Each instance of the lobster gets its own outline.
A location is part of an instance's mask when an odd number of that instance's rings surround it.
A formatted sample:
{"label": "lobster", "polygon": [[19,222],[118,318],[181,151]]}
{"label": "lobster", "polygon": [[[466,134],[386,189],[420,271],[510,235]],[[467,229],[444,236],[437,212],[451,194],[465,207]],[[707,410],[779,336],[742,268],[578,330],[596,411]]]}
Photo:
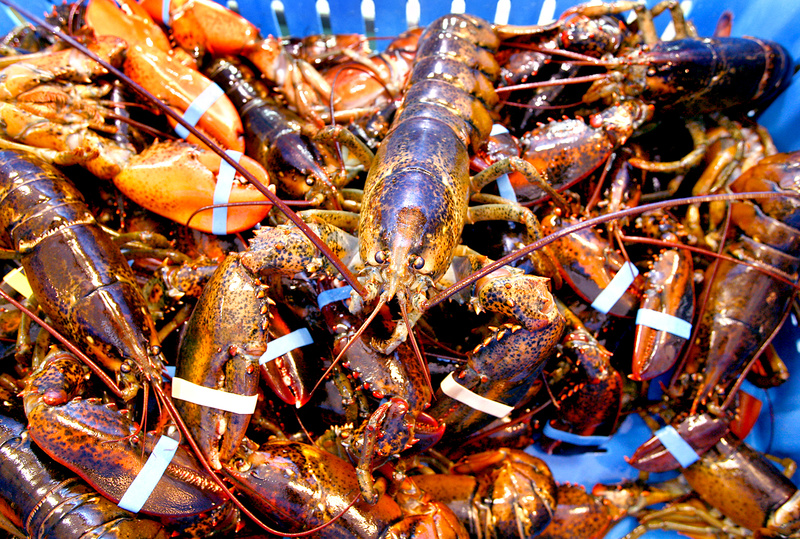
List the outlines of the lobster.
{"label": "lobster", "polygon": [[529,538],[537,536],[550,524],[556,509],[557,487],[550,471],[542,460],[518,450],[502,449],[468,456],[453,464],[450,474],[424,474],[413,476],[416,483],[433,498],[447,504],[470,532],[472,536],[487,537],[510,537]]}
{"label": "lobster", "polygon": [[[798,489],[789,478],[794,469],[793,462],[781,473],[765,455],[755,450],[731,433],[727,433],[700,455],[694,463],[682,469],[682,477],[664,483],[664,495],[648,500],[635,495],[640,486],[630,489],[625,486],[611,487],[596,485],[592,493],[608,500],[637,517],[641,524],[627,537],[638,537],[650,529],[675,529],[688,534],[726,533],[726,535],[747,535],[737,525],[761,537],[798,537]],[[655,502],[668,502],[664,509],[644,509]]]}
{"label": "lobster", "polygon": [[[26,150],[58,164],[81,164],[99,178],[112,179],[121,190],[137,202],[162,215],[184,222],[196,209],[210,204],[214,198],[222,160],[209,151],[185,142],[162,142],[151,145],[143,153],[137,153],[128,141],[120,143],[96,133],[82,122],[64,123],[40,114],[40,107],[32,112],[18,105],[25,95],[39,91],[40,82],[72,79],[81,80],[106,74],[106,68],[70,48],[32,59],[24,57],[4,70],[5,76],[15,84],[2,87],[7,99],[15,99],[15,103],[3,102],[0,107],[4,122],[2,147]],[[213,215],[206,213],[193,222],[193,226],[208,231],[216,230],[224,233],[247,229],[264,217],[270,209],[262,207],[247,208],[218,218],[216,228]],[[122,61],[126,43],[118,38],[105,36],[91,40],[90,45],[101,57],[118,66]],[[232,201],[264,200],[264,196],[255,188],[238,182],[234,177],[231,181],[228,199]],[[242,163],[254,174],[266,182],[266,171],[255,161],[243,155]],[[57,89],[49,88],[45,93],[51,101]],[[161,181],[156,183],[153,171],[159,168]],[[132,61],[133,55],[128,48],[125,61]],[[193,193],[186,202],[182,189]],[[231,104],[231,111],[238,122],[238,116]],[[67,54],[75,57],[71,64]]]}
{"label": "lobster", "polygon": [[272,36],[262,38],[258,29],[250,22],[224,6],[209,0],[177,0],[165,4],[149,0],[142,3],[143,8],[157,21],[170,27],[173,39],[196,58],[207,52],[220,56],[243,56],[253,63],[265,78],[276,86],[290,104],[301,115],[322,128],[323,122],[320,113],[331,93],[330,87],[312,64],[305,60],[291,56],[279,39]]}
{"label": "lobster", "polygon": [[[707,306],[698,323],[697,338],[688,350],[681,369],[674,377],[674,391],[679,394],[685,384],[681,377],[702,370],[702,381],[698,387],[690,389],[693,412],[701,405],[718,407],[724,410],[730,402],[730,394],[738,385],[738,380],[750,367],[758,352],[769,340],[787,313],[797,280],[798,264],[797,251],[786,250],[786,240],[791,245],[795,230],[791,215],[792,198],[783,198],[776,202],[766,201],[762,203],[767,214],[761,216],[762,221],[773,225],[765,227],[754,227],[751,217],[756,211],[756,206],[738,202],[731,219],[734,225],[740,222],[746,230],[734,242],[726,243],[726,250],[734,259],[755,262],[756,266],[763,264],[772,271],[770,275],[725,259],[715,261],[707,271]],[[740,192],[744,189],[772,190],[793,189],[794,169],[798,153],[767,156],[730,184],[733,191]],[[746,301],[739,297],[734,301],[728,292],[736,288],[735,282],[745,283],[750,292]]]}
{"label": "lobster", "polygon": [[[421,35],[408,90],[388,134],[381,144],[366,178],[358,227],[359,255],[365,266],[359,277],[366,291],[364,296],[352,293],[350,311],[358,312],[375,299],[380,307],[396,296],[404,313],[388,340],[372,345],[386,353],[397,347],[422,313],[428,290],[442,277],[449,266],[465,222],[495,219],[513,220],[525,224],[532,237],[538,237],[536,218],[528,209],[504,202],[469,208],[468,201],[485,184],[512,167],[517,167],[538,178],[537,172],[520,160],[505,160],[495,164],[471,181],[469,177],[469,149],[476,150],[488,136],[492,123],[488,109],[498,101],[490,80],[498,74],[498,66],[491,54],[499,42],[489,24],[471,16],[452,15],[435,20]],[[446,52],[452,48],[460,53]]]}
{"label": "lobster", "polygon": [[134,370],[135,378],[125,377],[127,384],[120,393],[128,400],[135,396],[140,382],[130,381],[139,378],[148,383],[160,385],[163,359],[159,349],[155,327],[131,270],[119,249],[95,222],[80,193],[68,179],[53,166],[22,152],[7,150],[0,153],[0,199],[2,203],[1,236],[0,246],[18,253],[32,290],[42,309],[60,332],[66,334],[113,372]]}
{"label": "lobster", "polygon": [[[446,505],[434,501],[416,486],[410,477],[404,479],[398,487],[394,499],[383,493],[374,505],[359,501],[353,502],[347,497],[358,490],[355,470],[348,462],[312,445],[286,441],[275,441],[263,445],[254,450],[244,446],[231,464],[223,469],[227,477],[251,499],[264,514],[284,525],[296,530],[331,521],[329,525],[319,532],[319,537],[358,537],[368,539],[388,537],[443,537],[468,538],[467,531]],[[331,491],[328,485],[336,485],[336,490]]]}
{"label": "lobster", "polygon": [[145,539],[166,539],[169,535],[160,522],[144,517],[138,517],[120,508],[104,497],[97,494],[84,483],[58,465],[41,456],[24,425],[12,410],[4,410],[0,415],[0,468],[5,479],[0,487],[0,498],[8,512],[4,514],[21,531],[31,537],[75,538],[84,536],[88,533],[98,533],[110,537],[135,537]]}
{"label": "lobster", "polygon": [[294,199],[305,198],[312,206],[340,209],[344,206],[351,209],[358,206],[351,200],[345,201],[341,188],[350,180],[346,173],[338,171],[338,162],[334,160],[326,145],[315,143],[303,132],[309,130],[298,116],[276,102],[261,97],[256,87],[255,74],[238,60],[217,59],[204,70],[210,78],[222,87],[240,112],[246,135],[246,153],[256,158],[277,181],[280,192]]}
{"label": "lobster", "polygon": [[[30,436],[38,446],[54,459],[68,467],[108,498],[121,504],[143,467],[142,455],[150,455],[157,441],[153,435],[135,436],[139,428],[131,420],[129,414],[124,414],[113,405],[102,404],[98,399],[75,398],[82,396],[85,385],[84,366],[71,354],[55,349],[44,360],[43,367],[27,378],[23,398]],[[185,449],[178,448],[177,452],[139,510],[146,514],[172,518],[183,517],[213,510],[220,514],[230,509],[222,507],[221,489],[205,475]],[[91,443],[99,439],[103,443]]]}
{"label": "lobster", "polygon": [[610,71],[596,80],[582,98],[586,104],[605,99],[611,105],[627,99],[640,99],[655,106],[658,112],[677,111],[693,116],[720,110],[751,110],[764,108],[789,84],[793,70],[791,55],[779,43],[753,38],[699,38],[690,36],[695,32],[684,21],[680,8],[671,9],[678,39],[665,42],[658,40],[653,23],[653,13],[640,2],[620,2],[600,5],[583,4],[565,11],[559,19],[559,24],[575,15],[594,17],[621,13],[632,9],[636,11],[639,34],[634,40],[634,45],[611,61],[577,53],[568,54],[569,58],[591,65],[609,67]]}

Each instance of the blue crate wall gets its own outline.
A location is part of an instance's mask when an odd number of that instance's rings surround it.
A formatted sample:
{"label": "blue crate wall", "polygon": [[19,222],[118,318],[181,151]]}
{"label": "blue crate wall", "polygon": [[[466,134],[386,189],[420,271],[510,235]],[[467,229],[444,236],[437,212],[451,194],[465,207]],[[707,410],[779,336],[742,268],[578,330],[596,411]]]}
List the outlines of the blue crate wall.
{"label": "blue crate wall", "polygon": [[[264,34],[304,36],[323,32],[366,33],[380,37],[392,37],[409,27],[409,14],[413,23],[424,25],[455,7],[493,21],[498,12],[503,22],[511,24],[528,24],[545,23],[576,3],[569,0],[501,0],[500,10],[495,2],[480,0],[420,0],[400,1],[370,0],[364,11],[374,11],[374,19],[367,21],[362,18],[362,0],[239,0],[229,4],[261,28]],[[713,0],[689,0],[681,3],[701,35],[711,35],[722,13],[727,10],[733,14],[733,36],[750,35],[777,41],[785,46],[795,58],[800,58],[800,34],[795,30],[800,21],[800,3],[775,0],[727,0],[724,4]],[[624,457],[648,437],[650,433],[639,420],[631,418],[602,452],[588,453],[580,457],[546,457],[559,481],[578,482],[590,487],[596,482],[613,482],[635,476],[634,470],[624,462]],[[749,388],[764,404],[762,415],[747,441],[757,449],[770,451],[778,456],[800,459],[800,439],[794,435],[794,426],[800,423],[800,377],[794,376],[783,386],[767,391]],[[770,130],[780,151],[799,151],[800,143],[796,126],[800,117],[800,84],[795,82],[758,120]],[[783,358],[796,359],[800,354],[800,328],[792,316],[774,343]],[[6,33],[21,22],[11,10],[0,7],[0,32]],[[38,15],[48,11],[52,5],[46,0],[27,0],[23,5]],[[635,524],[627,519],[608,534],[609,539],[621,538]],[[682,537],[674,532],[654,531],[645,535],[649,539]],[[669,24],[668,14],[656,19],[658,32],[663,32]],[[387,41],[374,41],[374,48],[383,49]],[[317,11],[320,6],[325,7],[322,17]],[[648,5],[656,4],[655,0],[648,0]]]}

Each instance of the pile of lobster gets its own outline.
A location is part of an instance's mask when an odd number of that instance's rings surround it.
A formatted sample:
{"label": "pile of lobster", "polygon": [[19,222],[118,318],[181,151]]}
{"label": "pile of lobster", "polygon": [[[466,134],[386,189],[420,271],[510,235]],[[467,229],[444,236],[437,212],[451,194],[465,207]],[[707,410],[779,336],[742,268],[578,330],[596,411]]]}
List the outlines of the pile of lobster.
{"label": "pile of lobster", "polygon": [[[273,535],[328,537],[601,537],[626,514],[641,521],[633,536],[661,527],[693,536],[800,537],[800,493],[784,471],[744,442],[760,403],[739,388],[745,379],[764,388],[785,382],[789,372],[769,345],[794,304],[800,261],[800,153],[780,154],[754,118],[789,84],[795,67],[783,46],[756,38],[699,38],[674,1],[648,9],[640,2],[579,5],[546,26],[494,25],[470,15],[452,14],[397,38],[383,53],[373,53],[362,35],[296,40],[267,37],[233,11],[205,0],[90,0],[56,7],[46,18],[20,28],[4,38],[0,77],[0,243],[10,272],[1,287],[4,348],[0,420],[0,525],[15,537],[179,537]],[[641,481],[585,489],[561,482],[527,447],[566,455],[602,447],[632,413],[653,425],[653,438],[630,452],[629,464],[643,473]],[[659,41],[652,20],[669,9],[679,39]],[[651,472],[675,472],[675,478],[655,485],[644,482]]]}

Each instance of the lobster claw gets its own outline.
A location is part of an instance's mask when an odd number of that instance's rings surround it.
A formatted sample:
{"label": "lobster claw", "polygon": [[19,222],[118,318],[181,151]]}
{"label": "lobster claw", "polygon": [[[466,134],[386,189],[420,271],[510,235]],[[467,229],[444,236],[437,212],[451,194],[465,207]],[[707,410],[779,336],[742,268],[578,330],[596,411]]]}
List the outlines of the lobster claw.
{"label": "lobster claw", "polygon": [[[139,43],[147,43],[165,52],[169,52],[172,48],[168,37],[143,7],[137,1],[121,0],[116,4],[110,0],[90,0],[86,6],[85,18],[87,25],[93,29],[97,36],[116,36],[125,40],[128,44]],[[124,5],[124,10],[119,7]]]}
{"label": "lobster claw", "polygon": [[[207,456],[213,467],[218,468],[233,455],[243,438],[256,404],[259,378],[258,360],[266,349],[268,320],[265,315],[268,309],[265,289],[242,265],[237,255],[231,254],[219,267],[207,284],[189,320],[180,346],[175,377],[173,381],[173,395],[176,405],[190,430]],[[218,390],[217,397],[200,402],[185,395],[176,395],[176,384],[184,381],[193,384],[185,386],[191,391],[196,386]],[[236,406],[219,409],[222,398],[235,402]]]}
{"label": "lobster claw", "polygon": [[251,501],[255,508],[291,531],[300,531],[328,523],[325,537],[410,537],[409,530],[430,530],[430,537],[467,537],[466,532],[449,509],[443,505],[430,502],[411,482],[401,484],[397,503],[383,492],[372,506],[363,500],[354,500],[358,487],[356,472],[350,463],[313,445],[284,441],[275,441],[261,446],[256,452],[244,446],[236,458],[224,467],[225,474]]}
{"label": "lobster claw", "polygon": [[[635,380],[650,380],[668,371],[676,363],[680,353],[691,334],[691,322],[694,310],[693,264],[690,256],[680,249],[663,250],[653,262],[653,266],[645,276],[645,284],[637,320],[631,378]],[[662,316],[667,315],[675,327],[669,331],[662,329],[655,329],[645,324],[646,316],[653,313]]]}
{"label": "lobster claw", "polygon": [[260,33],[257,27],[245,18],[215,2],[208,0],[171,1],[170,12],[170,25],[173,37],[178,45],[196,55],[207,52],[215,56],[234,56],[244,54],[248,48],[260,40]]}
{"label": "lobster claw", "polygon": [[[311,389],[316,382],[321,366],[319,359],[322,355],[312,342],[302,346],[291,349],[269,361],[262,363],[261,372],[266,382],[279,398],[288,404],[293,405],[299,408],[305,405],[311,397]],[[302,321],[290,311],[281,304],[277,304],[269,311],[270,323],[269,332],[270,342],[267,346],[267,352],[272,357],[270,345],[280,338],[291,339],[303,330],[294,331],[290,328],[296,328],[302,326]]]}
{"label": "lobster claw", "polygon": [[[249,229],[266,217],[271,208],[265,196],[251,184],[241,181],[241,177],[216,154],[183,141],[157,142],[134,156],[113,179],[115,185],[133,201],[158,214],[201,231],[219,234],[229,234]],[[269,181],[266,172],[257,162],[246,156],[241,156],[238,162],[265,186]],[[194,215],[197,210],[219,202],[252,202],[261,204],[248,205],[226,210],[222,213],[207,211]],[[226,195],[220,195],[221,184],[229,185],[231,191]],[[227,178],[223,177],[224,167],[228,167]]]}
{"label": "lobster claw", "polygon": [[200,107],[201,95],[205,97],[211,93],[210,106],[197,112],[201,114],[196,126],[221,144],[224,148],[240,152],[244,151],[243,127],[239,116],[234,106],[221,89],[199,72],[180,63],[168,54],[153,47],[134,45],[128,49],[124,67],[125,73],[151,93],[174,109],[183,114],[193,107]]}
{"label": "lobster claw", "polygon": [[[729,424],[726,420],[704,413],[699,415],[689,416],[673,428],[688,445],[700,456],[714,446],[729,430]],[[625,459],[629,464],[638,470],[655,473],[669,471],[682,467],[678,460],[662,442],[660,438],[656,435],[640,446],[631,457]]]}
{"label": "lobster claw", "polygon": [[[112,406],[101,403],[99,399],[76,399],[66,400],[62,397],[73,395],[80,383],[76,380],[83,372],[77,359],[63,352],[43,370],[33,375],[27,380],[24,400],[30,435],[37,445],[53,458],[79,475],[105,496],[115,501],[121,499],[144,465],[143,455],[150,455],[157,438],[149,433],[143,437],[133,437],[138,428],[128,415]],[[191,455],[179,447],[172,460],[182,471],[177,475],[168,469],[158,482],[141,509],[143,513],[162,516],[176,516],[197,514],[212,509],[223,501],[218,489],[207,490],[196,485],[211,484],[203,476]],[[51,400],[47,396],[64,391],[61,399]],[[48,400],[59,404],[50,405]]]}

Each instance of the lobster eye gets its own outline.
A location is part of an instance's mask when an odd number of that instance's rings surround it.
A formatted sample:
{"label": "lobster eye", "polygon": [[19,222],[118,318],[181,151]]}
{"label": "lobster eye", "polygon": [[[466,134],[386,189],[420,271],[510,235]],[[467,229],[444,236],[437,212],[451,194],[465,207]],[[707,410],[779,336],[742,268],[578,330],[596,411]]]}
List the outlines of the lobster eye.
{"label": "lobster eye", "polygon": [[410,258],[409,263],[415,270],[420,270],[424,267],[425,263],[425,261],[422,257],[418,256],[415,255]]}
{"label": "lobster eye", "polygon": [[376,252],[374,256],[375,262],[380,265],[384,264],[387,260],[388,256],[388,252],[386,250],[383,250]]}

